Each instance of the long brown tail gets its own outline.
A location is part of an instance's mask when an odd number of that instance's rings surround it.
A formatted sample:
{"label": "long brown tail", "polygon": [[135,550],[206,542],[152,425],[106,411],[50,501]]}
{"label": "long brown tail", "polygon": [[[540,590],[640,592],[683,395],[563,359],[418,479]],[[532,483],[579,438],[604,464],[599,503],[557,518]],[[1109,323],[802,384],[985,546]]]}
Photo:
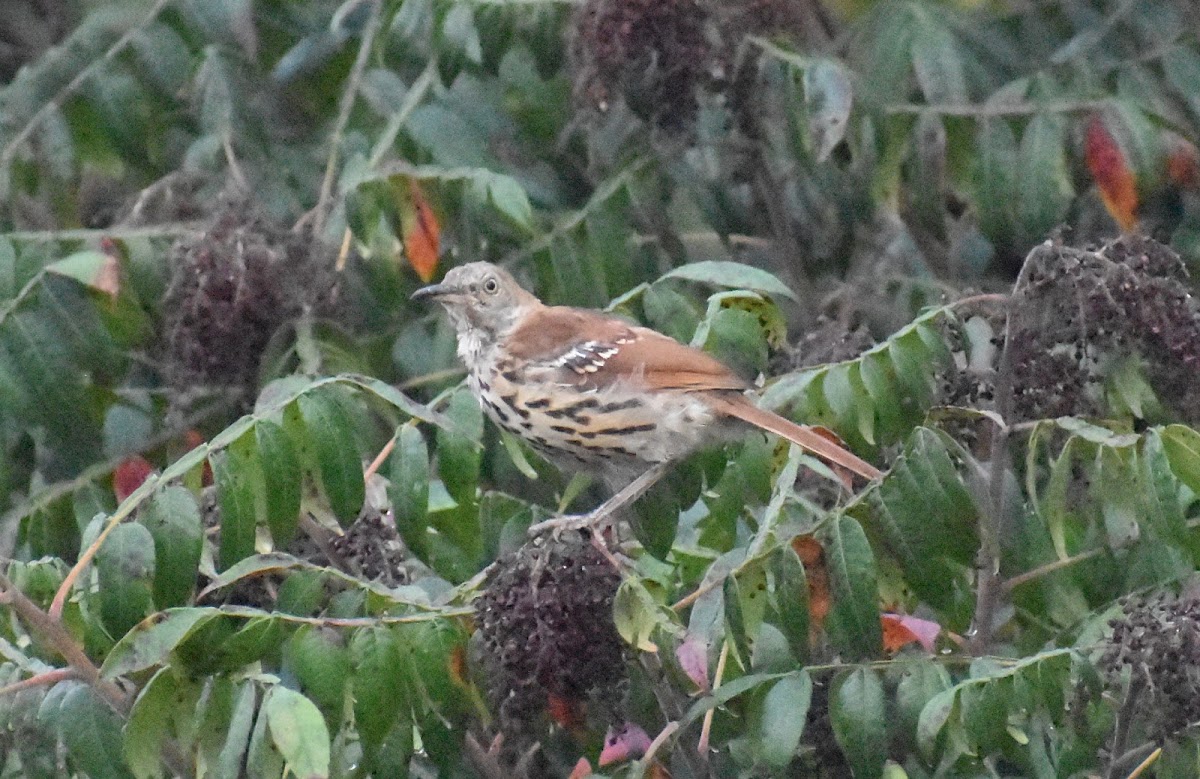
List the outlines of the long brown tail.
{"label": "long brown tail", "polygon": [[709,393],[706,398],[711,406],[716,410],[783,437],[831,463],[841,466],[869,480],[873,480],[882,475],[881,471],[842,447],[818,434],[810,428],[795,423],[773,412],[757,407],[744,395]]}

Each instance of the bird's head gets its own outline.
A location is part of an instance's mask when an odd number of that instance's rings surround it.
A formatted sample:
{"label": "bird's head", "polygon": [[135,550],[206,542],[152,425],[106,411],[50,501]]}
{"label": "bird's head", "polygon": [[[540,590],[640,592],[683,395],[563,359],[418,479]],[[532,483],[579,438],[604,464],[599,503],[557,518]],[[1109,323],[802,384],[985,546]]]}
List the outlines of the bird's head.
{"label": "bird's head", "polygon": [[539,305],[539,301],[530,293],[523,289],[507,271],[488,262],[475,262],[450,269],[441,283],[427,286],[416,291],[411,298],[415,300],[436,300],[446,309],[459,334],[472,330],[480,330],[493,336],[502,336],[512,329],[522,314],[531,306]]}

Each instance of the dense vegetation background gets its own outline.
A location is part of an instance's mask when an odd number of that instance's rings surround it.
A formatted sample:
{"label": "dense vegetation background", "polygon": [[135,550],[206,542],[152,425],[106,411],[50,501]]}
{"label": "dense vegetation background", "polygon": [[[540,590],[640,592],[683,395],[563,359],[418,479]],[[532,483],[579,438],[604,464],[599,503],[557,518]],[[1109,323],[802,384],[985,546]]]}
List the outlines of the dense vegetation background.
{"label": "dense vegetation background", "polygon": [[[1191,293],[1200,252],[1200,16],[1189,0],[409,0],[289,3],[270,0],[37,0],[5,3],[0,29],[0,492],[1,503],[0,750],[3,776],[469,776],[1194,777],[1200,769],[1200,592],[1194,572],[1200,559],[1200,309]],[[524,547],[526,526],[559,510],[588,508],[599,494],[488,427],[462,383],[447,323],[407,297],[453,264],[481,259],[504,263],[549,301],[616,309],[766,379],[762,402],[799,420],[827,425],[888,473],[855,495],[825,466],[762,436],[694,457],[642,503],[622,546],[620,571],[574,533]]]}

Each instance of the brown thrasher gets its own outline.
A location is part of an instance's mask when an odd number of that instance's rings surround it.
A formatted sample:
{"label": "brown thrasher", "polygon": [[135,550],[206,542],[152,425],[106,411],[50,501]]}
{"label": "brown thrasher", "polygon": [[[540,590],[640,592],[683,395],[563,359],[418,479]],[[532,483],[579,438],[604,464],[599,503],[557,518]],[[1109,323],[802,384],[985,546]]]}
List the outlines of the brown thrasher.
{"label": "brown thrasher", "polygon": [[616,494],[589,514],[544,522],[530,530],[596,523],[644,494],[677,461],[701,447],[736,436],[747,424],[781,436],[827,460],[871,480],[881,471],[816,432],[754,405],[744,393],[750,386],[716,359],[659,333],[598,311],[545,304],[521,287],[504,269],[482,261],[450,269],[443,282],[417,290],[413,299],[434,299],[445,307],[457,331],[457,353],[467,367],[469,387],[493,422],[522,438],[557,466],[598,474]]}

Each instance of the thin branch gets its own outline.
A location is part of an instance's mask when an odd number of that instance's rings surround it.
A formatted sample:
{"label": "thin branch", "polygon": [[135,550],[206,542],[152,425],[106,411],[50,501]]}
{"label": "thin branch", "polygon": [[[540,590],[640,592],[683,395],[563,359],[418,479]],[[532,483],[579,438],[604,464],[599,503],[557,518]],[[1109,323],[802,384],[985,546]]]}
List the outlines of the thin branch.
{"label": "thin branch", "polygon": [[122,715],[128,713],[129,701],[124,692],[114,683],[101,677],[98,667],[93,663],[73,637],[68,633],[59,620],[43,611],[11,582],[6,575],[0,573],[0,589],[9,597],[9,605],[31,630],[43,639],[48,647],[63,657],[80,679],[93,686],[112,708]]}
{"label": "thin branch", "polygon": [[[703,720],[701,734],[697,746],[697,752],[706,760],[708,754],[711,730],[716,708],[712,707],[706,712]],[[729,639],[725,639],[722,644],[722,648],[720,652],[712,686],[712,692],[715,696],[722,683],[731,643]]]}
{"label": "thin branch", "polygon": [[392,115],[376,143],[369,159],[369,167],[373,169],[379,165],[388,151],[392,148],[399,133],[411,114],[421,103],[435,82],[437,74],[437,58],[433,57],[406,93],[399,109]]}
{"label": "thin branch", "polygon": [[986,104],[919,104],[905,103],[886,106],[885,111],[890,114],[917,114],[930,113],[942,115],[978,118],[1033,115],[1041,113],[1073,113],[1099,110],[1110,104],[1108,100],[1097,99],[1093,100],[1073,100]]}
{"label": "thin branch", "polygon": [[1066,558],[1056,560],[1012,577],[1004,581],[1002,587],[1003,591],[1007,593],[1024,584],[1063,569],[1096,557],[1106,552],[1106,547],[1097,547]]}
{"label": "thin branch", "polygon": [[339,111],[330,140],[330,150],[315,212],[313,235],[318,237],[322,233],[331,208],[330,202],[337,173],[340,147],[360,86],[369,56],[382,23],[383,0],[373,0],[372,11],[363,31],[361,44],[355,61],[348,77],[339,105]]}
{"label": "thin branch", "polygon": [[78,673],[73,667],[56,669],[41,673],[23,680],[0,687],[0,698],[29,689],[56,684],[61,681],[78,678]]}
{"label": "thin branch", "polygon": [[135,227],[81,228],[12,231],[4,233],[4,238],[14,242],[89,241],[110,238],[117,241],[138,238],[177,238],[194,236],[203,230],[203,223],[196,221],[185,221]]}
{"label": "thin branch", "polygon": [[126,48],[136,35],[149,25],[170,4],[171,0],[158,0],[141,20],[127,30],[98,58],[92,61],[33,115],[0,153],[0,167],[8,167],[19,148],[53,111],[59,110],[65,101],[81,86],[105,64],[113,59]]}

